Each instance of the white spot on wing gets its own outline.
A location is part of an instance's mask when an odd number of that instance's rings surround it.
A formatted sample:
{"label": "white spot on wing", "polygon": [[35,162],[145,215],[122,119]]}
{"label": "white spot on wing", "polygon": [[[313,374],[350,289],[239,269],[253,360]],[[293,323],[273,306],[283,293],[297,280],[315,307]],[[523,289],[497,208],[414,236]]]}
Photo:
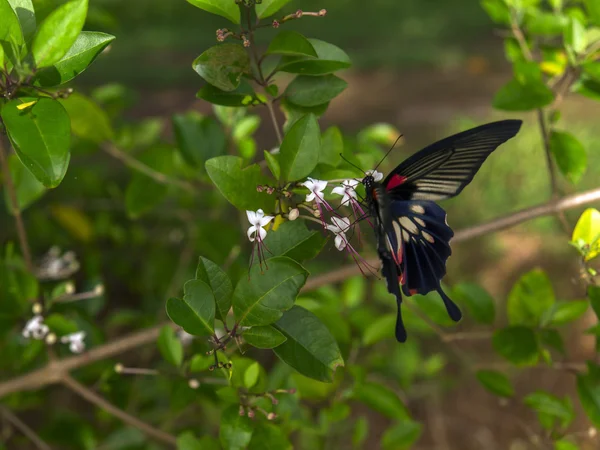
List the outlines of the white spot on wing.
{"label": "white spot on wing", "polygon": [[428,233],[424,231],[421,232],[421,233],[424,239],[425,238],[428,242],[433,243],[435,242],[434,238]]}
{"label": "white spot on wing", "polygon": [[410,238],[410,236],[407,231],[403,230],[402,231],[402,238],[405,242],[409,242]]}
{"label": "white spot on wing", "polygon": [[416,223],[422,227],[426,227],[426,226],[425,222],[421,219],[417,217],[414,217],[413,219]]}
{"label": "white spot on wing", "polygon": [[411,205],[410,208],[412,212],[419,214],[424,214],[425,210],[421,205]]}
{"label": "white spot on wing", "polygon": [[418,234],[418,228],[417,226],[410,218],[406,217],[400,217],[399,220],[401,226],[412,234]]}

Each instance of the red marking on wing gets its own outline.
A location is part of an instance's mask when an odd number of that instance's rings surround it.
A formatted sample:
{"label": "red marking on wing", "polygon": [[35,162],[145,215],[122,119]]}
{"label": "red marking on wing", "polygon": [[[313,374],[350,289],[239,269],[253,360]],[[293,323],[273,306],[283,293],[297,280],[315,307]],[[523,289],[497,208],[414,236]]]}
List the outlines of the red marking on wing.
{"label": "red marking on wing", "polygon": [[409,292],[411,296],[416,294],[418,293],[417,289],[410,289]]}
{"label": "red marking on wing", "polygon": [[399,186],[405,182],[407,178],[403,176],[396,174],[394,174],[386,186],[386,190],[390,191],[391,190]]}
{"label": "red marking on wing", "polygon": [[374,189],[372,191],[372,196],[374,200],[377,200],[377,191],[378,190]]}
{"label": "red marking on wing", "polygon": [[404,278],[404,273],[403,273],[398,276],[399,283],[403,285],[405,281]]}

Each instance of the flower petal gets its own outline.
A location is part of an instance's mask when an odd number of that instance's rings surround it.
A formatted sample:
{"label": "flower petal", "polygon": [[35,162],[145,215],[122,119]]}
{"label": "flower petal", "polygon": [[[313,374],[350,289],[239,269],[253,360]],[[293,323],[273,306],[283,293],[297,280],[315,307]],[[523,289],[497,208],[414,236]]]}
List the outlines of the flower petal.
{"label": "flower petal", "polygon": [[274,216],[270,216],[268,215],[261,218],[259,223],[260,225],[260,227],[262,227],[266,225],[272,220],[274,219]]}
{"label": "flower petal", "polygon": [[331,192],[332,194],[343,195],[341,196],[345,195],[346,191],[344,187],[339,186],[334,188],[333,188]]}
{"label": "flower petal", "polygon": [[256,233],[257,227],[254,225],[252,225],[252,226],[248,228],[247,233],[248,239],[251,241],[249,242],[254,242],[255,238],[254,234]]}
{"label": "flower petal", "polygon": [[337,234],[335,238],[335,245],[338,250],[341,251],[346,247],[346,241],[344,233],[339,233],[341,234]]}
{"label": "flower petal", "polygon": [[258,232],[260,236],[260,241],[263,241],[265,238],[267,234],[266,230],[265,230],[261,227],[259,227],[258,230]]}
{"label": "flower petal", "polygon": [[256,212],[248,210],[246,212],[248,220],[251,224],[254,224],[256,221],[256,216],[257,216]]}

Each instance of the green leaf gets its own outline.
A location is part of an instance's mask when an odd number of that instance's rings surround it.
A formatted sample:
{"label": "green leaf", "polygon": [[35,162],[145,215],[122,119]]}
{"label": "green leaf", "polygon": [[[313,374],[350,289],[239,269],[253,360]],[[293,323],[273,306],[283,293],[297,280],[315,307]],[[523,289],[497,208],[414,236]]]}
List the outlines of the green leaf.
{"label": "green leaf", "polygon": [[347,82],[334,75],[331,74],[322,76],[314,76],[298,75],[288,86],[285,93],[289,101],[297,105],[305,107],[313,107],[330,101],[342,92],[347,86]]}
{"label": "green leaf", "polygon": [[223,0],[186,0],[191,4],[203,10],[213,14],[219,15],[226,18],[235,24],[240,24],[240,11],[239,7],[235,1]]}
{"label": "green leaf", "polygon": [[318,162],[320,150],[320,132],[318,123],[316,117],[312,114],[308,114],[294,124],[287,133],[280,147],[279,160],[281,171],[281,179],[287,181],[299,180],[309,175],[316,166]]}
{"label": "green leaf", "polygon": [[554,442],[554,450],[580,450],[580,447],[574,443],[568,440],[564,439],[561,439]]}
{"label": "green leaf", "polygon": [[[163,201],[168,192],[168,187],[163,183],[159,183],[149,176],[137,171],[135,171],[125,193],[125,203],[128,214],[132,218],[136,218],[145,213],[151,210]],[[155,147],[148,150],[140,156],[139,160],[144,164],[153,169],[161,173],[168,173],[172,170],[174,165],[172,148],[164,147]]]}
{"label": "green leaf", "polygon": [[572,405],[568,397],[563,400],[549,393],[542,391],[537,391],[525,397],[524,403],[538,413],[538,417],[540,421],[547,429],[551,429],[555,420],[558,420],[562,428],[567,428],[575,416]]}
{"label": "green leaf", "polygon": [[243,337],[247,343],[257,348],[264,349],[272,349],[284,343],[287,339],[282,333],[271,325],[265,326],[255,326],[243,332]]}
{"label": "green leaf", "polygon": [[200,440],[195,437],[194,433],[190,431],[185,432],[180,434],[177,438],[177,450],[204,450],[200,441]]}
{"label": "green leaf", "polygon": [[549,326],[560,326],[575,321],[585,314],[588,308],[588,302],[585,300],[578,300],[580,301],[557,302],[554,306],[552,315],[549,321]]}
{"label": "green leaf", "polygon": [[279,180],[281,171],[280,172],[280,167],[277,155],[273,154],[266,150],[264,150],[263,154],[268,167],[272,174],[277,180],[278,178]]}
{"label": "green leaf", "polygon": [[272,256],[286,256],[296,261],[300,262],[311,259],[318,255],[326,241],[321,232],[308,230],[304,221],[298,220],[293,221],[286,221],[279,226],[276,231],[271,231],[267,236],[264,242],[266,246],[270,251]]}
{"label": "green leaf", "polygon": [[78,93],[72,93],[68,98],[59,100],[66,110],[70,117],[71,121],[71,130],[74,135],[99,144],[114,137],[114,133],[108,116],[105,111],[96,104],[93,100]]}
{"label": "green leaf", "polygon": [[523,325],[536,326],[540,324],[544,312],[551,308],[555,301],[555,295],[550,281],[547,275],[539,269],[535,269],[523,275],[513,287],[508,297],[507,304],[507,312],[509,323],[513,325]]}
{"label": "green leaf", "polygon": [[387,314],[379,317],[366,328],[363,334],[362,341],[363,345],[368,346],[389,338],[394,333],[396,320],[396,314]]}
{"label": "green leaf", "polygon": [[493,22],[503,25],[509,25],[511,21],[510,12],[506,2],[503,0],[482,0],[481,5]]}
{"label": "green leaf", "polygon": [[3,42],[8,45],[4,50],[9,60],[13,57],[20,58],[20,54],[13,55],[13,51],[19,51],[21,46],[24,44],[24,39],[22,30],[17,13],[15,11],[8,0],[0,0],[0,16],[2,19],[0,22],[0,46]]}
{"label": "green leaf", "polygon": [[39,288],[38,283],[35,277],[22,269],[10,267],[5,262],[0,259],[0,298],[2,298],[2,308],[0,308],[0,325],[2,325],[0,331],[9,330],[14,324],[23,319],[30,309],[32,303],[39,294]]}
{"label": "green leaf", "polygon": [[256,98],[256,94],[250,84],[246,80],[242,79],[239,86],[235,89],[231,91],[224,91],[208,83],[206,84],[197,92],[196,97],[203,99],[213,104],[234,107],[238,107],[252,105],[261,103]]}
{"label": "green leaf", "polygon": [[572,235],[572,242],[582,241],[587,246],[585,256],[585,260],[588,261],[594,258],[600,254],[600,211],[593,208],[587,208],[582,214],[578,220]]}
{"label": "green leaf", "polygon": [[194,60],[192,66],[195,71],[206,81],[216,87],[224,91],[233,91],[240,85],[243,73],[250,73],[250,62],[249,57],[244,47],[238,44],[226,43],[209,48]]}
{"label": "green leaf", "polygon": [[35,75],[34,84],[44,87],[49,87],[61,85],[71,80],[87,69],[98,56],[115,38],[114,36],[99,32],[82,31],[77,37],[74,43],[62,57],[54,63],[38,71]]}
{"label": "green leaf", "polygon": [[591,306],[597,318],[600,319],[600,286],[590,285],[588,288],[587,294],[590,301]]}
{"label": "green leaf", "polygon": [[260,124],[260,117],[255,115],[248,115],[241,118],[235,125],[232,131],[232,136],[237,143],[247,138],[249,138],[255,133],[258,128]]}
{"label": "green leaf", "polygon": [[344,150],[343,136],[338,127],[333,126],[327,129],[322,135],[320,152],[319,157],[319,164],[326,164],[335,168],[341,161],[340,153],[341,155]]}
{"label": "green leaf", "polygon": [[47,316],[44,320],[45,324],[48,325],[49,329],[53,332],[59,336],[70,334],[78,331],[78,326],[76,322],[60,314],[54,313]]}
{"label": "green leaf", "polygon": [[382,438],[382,446],[384,450],[398,450],[409,449],[421,436],[423,428],[422,424],[412,420],[407,419],[387,429]]}
{"label": "green leaf", "polygon": [[233,288],[231,281],[228,276],[221,268],[211,261],[200,256],[196,272],[195,278],[204,282],[211,288],[216,302],[216,317],[224,323],[231,307]]}
{"label": "green leaf", "polygon": [[509,380],[503,373],[492,370],[479,370],[476,374],[478,381],[490,392],[498,396],[509,398],[514,396],[514,388]]}
{"label": "green leaf", "polygon": [[308,39],[317,53],[318,59],[295,56],[284,56],[277,67],[277,70],[290,73],[295,73],[307,75],[323,75],[347,68],[351,66],[350,58],[342,49],[332,44],[315,39]]}
{"label": "green leaf", "polygon": [[60,61],[74,44],[83,27],[87,14],[88,4],[88,0],[75,0],[63,4],[50,13],[40,25],[33,40],[31,50],[37,68],[41,68],[50,66]]}
{"label": "green leaf", "polygon": [[183,299],[173,298],[168,299],[166,307],[167,313],[171,320],[182,328],[188,333],[197,336],[209,336],[214,334],[215,307],[215,299],[210,286],[201,280],[196,279],[185,282],[184,289],[184,295]]}
{"label": "green leaf", "polygon": [[222,156],[214,158],[208,160],[205,165],[208,174],[212,181],[224,197],[237,208],[241,210],[256,210],[260,208],[268,210],[273,200],[265,193],[260,193],[256,190],[258,185],[268,184],[271,180],[261,174],[261,170],[257,163],[242,169],[243,160],[239,157],[233,156]]}
{"label": "green leaf", "polygon": [[588,361],[588,373],[577,375],[577,390],[580,401],[587,416],[596,428],[600,427],[600,366]]}
{"label": "green leaf", "polygon": [[492,324],[495,319],[495,301],[483,287],[473,283],[461,283],[454,286],[453,291],[457,301],[461,302],[466,305],[470,313],[476,321],[486,324]]}
{"label": "green leaf", "polygon": [[175,114],[172,119],[177,146],[186,162],[194,167],[202,168],[208,159],[225,154],[226,149],[226,137],[222,128],[216,120],[210,117],[205,117],[195,111],[191,111],[184,114]]}
{"label": "green leaf", "polygon": [[534,365],[538,362],[539,356],[539,345],[534,331],[530,328],[523,326],[510,326],[495,332],[492,340],[493,346],[497,353],[517,366],[529,366]]}
{"label": "green leaf", "polygon": [[527,16],[525,22],[525,29],[532,34],[544,36],[554,36],[562,34],[569,24],[569,21],[567,17],[561,14],[556,14],[547,12],[537,11],[536,12]]}
{"label": "green leaf", "polygon": [[408,410],[395,392],[383,385],[370,382],[368,383],[360,384],[355,387],[353,391],[353,398],[363,403],[372,409],[380,413],[389,418],[398,420],[407,419],[411,419]]}
{"label": "green leaf", "polygon": [[352,438],[352,443],[354,448],[362,448],[362,446],[368,437],[369,429],[369,422],[365,416],[360,416],[356,421],[354,427]]}
{"label": "green leaf", "polygon": [[256,13],[258,18],[261,19],[271,16],[281,9],[281,8],[291,1],[289,0],[263,0],[261,4],[256,4]]}
{"label": "green leaf", "polygon": [[[37,27],[35,14],[33,4],[31,0],[8,0],[18,19],[25,41],[29,42],[35,33]],[[7,17],[4,15],[0,14],[1,17]]]}
{"label": "green leaf", "polygon": [[338,346],[335,340],[325,325],[312,313],[295,305],[293,308],[285,312],[281,318],[275,323],[275,327],[284,334],[288,340],[274,349],[275,354],[284,362],[306,376],[313,379],[326,382],[331,382],[336,368],[344,365],[343,359]]}
{"label": "green leaf", "polygon": [[174,330],[169,326],[164,326],[161,330],[158,339],[158,347],[161,354],[166,361],[178,367],[181,365],[183,358],[183,348],[181,342],[177,337]]}
{"label": "green leaf", "polygon": [[569,181],[574,184],[578,183],[585,172],[587,165],[587,155],[584,147],[578,139],[568,132],[552,130],[550,137],[550,148],[553,155],[562,174],[566,176]]}
{"label": "green leaf", "polygon": [[497,109],[509,111],[526,111],[547,106],[554,100],[554,95],[551,89],[541,81],[530,81],[524,85],[514,78],[501,88],[496,94],[493,100],[493,107]]}
{"label": "green leaf", "polygon": [[239,405],[233,405],[223,410],[221,417],[219,435],[221,443],[225,450],[244,450],[249,444],[253,434],[253,423],[248,417],[239,415]]}
{"label": "green leaf", "polygon": [[[46,190],[43,185],[35,178],[31,172],[26,169],[16,155],[10,155],[9,160],[9,167],[11,176],[16,193],[18,207],[20,211],[24,210],[42,196]],[[12,202],[9,196],[8,190],[4,188],[5,199],[5,203],[9,212],[12,213]]]}
{"label": "green leaf", "polygon": [[[70,138],[71,134],[69,117],[63,106],[58,101],[48,98],[18,98],[10,101],[2,106],[1,114],[10,140],[23,165],[41,182],[48,188],[53,188],[59,185],[65,175],[70,157]],[[18,108],[20,104],[36,101],[34,105],[21,110]]]}
{"label": "green leaf", "polygon": [[252,438],[247,448],[249,450],[292,450],[293,447],[284,433],[283,427],[270,424],[263,421],[257,421]]}
{"label": "green leaf", "polygon": [[307,56],[316,58],[318,55],[312,43],[305,37],[301,34],[297,32],[289,30],[281,30],[271,42],[265,54],[275,54],[293,56]]}
{"label": "green leaf", "polygon": [[597,26],[600,26],[600,4],[595,0],[584,0],[589,19],[593,23]]}
{"label": "green leaf", "polygon": [[266,261],[268,268],[263,274],[259,265],[254,265],[249,272],[248,277],[244,277],[238,282],[233,295],[233,310],[238,323],[243,326],[255,326],[268,325],[280,319],[285,311],[292,307],[300,289],[305,283],[308,273],[302,266],[291,259],[286,257],[279,256]]}
{"label": "green leaf", "polygon": [[284,132],[287,134],[293,125],[299,120],[309,114],[313,114],[317,117],[321,117],[327,110],[329,103],[325,103],[314,107],[301,107],[291,103],[284,97],[281,100],[281,108],[286,118],[286,121],[283,126]]}
{"label": "green leaf", "polygon": [[567,48],[573,51],[577,54],[581,54],[586,50],[587,44],[586,31],[585,27],[577,17],[570,16],[568,25],[565,30],[564,37],[564,41]]}
{"label": "green leaf", "polygon": [[244,370],[243,381],[244,386],[246,389],[250,389],[255,386],[258,380],[260,371],[260,365],[255,361],[247,367],[245,371]]}

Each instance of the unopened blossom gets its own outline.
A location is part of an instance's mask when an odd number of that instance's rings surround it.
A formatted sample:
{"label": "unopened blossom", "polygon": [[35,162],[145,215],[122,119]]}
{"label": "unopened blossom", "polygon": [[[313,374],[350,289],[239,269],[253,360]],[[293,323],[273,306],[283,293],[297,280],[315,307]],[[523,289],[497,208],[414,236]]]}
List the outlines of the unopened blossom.
{"label": "unopened blossom", "polygon": [[248,230],[247,233],[250,242],[254,242],[257,237],[259,241],[263,241],[267,234],[263,227],[267,225],[275,217],[266,215],[265,217],[263,209],[260,209],[255,212],[246,210],[247,217],[251,225]]}
{"label": "unopened blossom", "polygon": [[332,189],[332,194],[342,195],[342,199],[341,204],[345,205],[349,203],[353,199],[357,198],[356,194],[355,189],[359,182],[358,180],[351,179],[347,179],[342,182],[342,186],[339,186]]}
{"label": "unopened blossom", "polygon": [[84,339],[86,335],[85,331],[77,331],[79,332],[72,333],[61,337],[61,342],[65,344],[69,343],[69,348],[72,353],[82,353],[85,349],[85,344]]}
{"label": "unopened blossom", "polygon": [[39,315],[34,315],[26,324],[22,332],[23,337],[28,338],[32,338],[38,340],[42,340],[47,335],[49,331],[49,327],[43,323],[43,316]]}
{"label": "unopened blossom", "polygon": [[378,182],[384,179],[383,173],[379,172],[376,170],[369,170],[365,172],[368,175],[372,176],[375,182]]}

